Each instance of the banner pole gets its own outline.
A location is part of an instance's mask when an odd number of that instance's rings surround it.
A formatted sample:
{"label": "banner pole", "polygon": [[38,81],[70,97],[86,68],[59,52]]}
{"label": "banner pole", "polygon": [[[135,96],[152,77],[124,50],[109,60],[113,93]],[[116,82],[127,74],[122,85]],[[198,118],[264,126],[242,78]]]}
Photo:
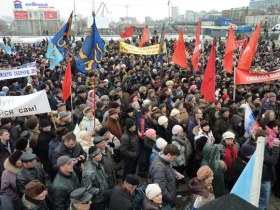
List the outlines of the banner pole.
{"label": "banner pole", "polygon": [[71,107],[71,112],[73,112],[73,100],[72,91],[72,87],[70,85],[70,93]]}
{"label": "banner pole", "polygon": [[236,95],[236,80],[235,82],[236,76],[236,68],[234,68],[234,80],[233,93],[233,101],[235,101]]}
{"label": "banner pole", "polygon": [[50,112],[51,114],[51,118],[52,118],[55,130],[57,130],[55,119],[52,111]]}

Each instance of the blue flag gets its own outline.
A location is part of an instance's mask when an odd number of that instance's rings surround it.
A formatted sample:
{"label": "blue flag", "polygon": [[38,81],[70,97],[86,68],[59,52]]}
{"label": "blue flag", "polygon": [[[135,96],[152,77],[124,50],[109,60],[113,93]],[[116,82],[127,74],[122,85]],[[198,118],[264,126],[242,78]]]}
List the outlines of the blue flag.
{"label": "blue flag", "polygon": [[63,56],[62,55],[56,47],[52,42],[50,39],[48,42],[47,54],[46,52],[46,58],[49,58],[50,60],[50,69],[53,70],[58,63],[63,60]]}
{"label": "blue flag", "polygon": [[11,47],[6,45],[2,43],[0,43],[0,49],[3,49],[6,54],[11,54],[12,52]]}
{"label": "blue flag", "polygon": [[93,25],[92,23],[91,29],[89,33],[86,37],[80,50],[78,57],[77,63],[76,65],[78,70],[82,72],[82,73],[86,73],[96,68],[97,65],[101,62],[104,49],[104,44],[99,34],[94,20]]}
{"label": "blue flag", "polygon": [[66,54],[65,53],[69,45],[69,42],[71,38],[71,29],[73,14],[73,10],[69,17],[67,22],[60,30],[52,39],[52,42],[62,54]]}

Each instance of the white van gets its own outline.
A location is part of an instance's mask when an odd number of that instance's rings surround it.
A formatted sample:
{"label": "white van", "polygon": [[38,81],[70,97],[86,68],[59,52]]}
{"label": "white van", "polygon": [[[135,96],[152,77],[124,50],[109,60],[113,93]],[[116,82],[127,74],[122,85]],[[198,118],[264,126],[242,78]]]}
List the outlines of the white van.
{"label": "white van", "polygon": [[280,24],[276,24],[276,25],[272,27],[272,31],[280,31]]}

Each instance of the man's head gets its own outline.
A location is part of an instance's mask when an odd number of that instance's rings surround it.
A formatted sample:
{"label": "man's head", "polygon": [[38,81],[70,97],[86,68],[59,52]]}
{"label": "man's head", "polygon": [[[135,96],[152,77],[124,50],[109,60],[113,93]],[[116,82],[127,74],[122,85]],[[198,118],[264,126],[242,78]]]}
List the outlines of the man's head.
{"label": "man's head", "polygon": [[102,151],[105,150],[105,149],[107,145],[107,144],[106,140],[104,136],[98,136],[94,137],[94,138],[93,142],[95,146],[102,150]]}
{"label": "man's head", "polygon": [[10,134],[8,130],[4,129],[1,129],[0,132],[0,139],[2,143],[3,143],[7,142],[10,138]]}
{"label": "man's head", "polygon": [[44,132],[50,132],[51,130],[51,125],[50,121],[46,119],[42,119],[39,123],[39,124],[41,128]]}
{"label": "man's head", "polygon": [[130,194],[133,194],[135,190],[140,183],[138,177],[134,175],[130,174],[128,174],[125,179],[124,183],[125,187],[129,190]]}
{"label": "man's head", "polygon": [[180,152],[177,146],[175,145],[170,144],[166,146],[163,151],[163,158],[168,161],[171,162],[175,160],[176,160],[176,159],[180,154]]}
{"label": "man's head", "polygon": [[65,155],[64,156],[60,156],[57,160],[57,166],[60,171],[64,174],[69,175],[72,171],[73,173],[73,165],[74,167],[73,161],[76,159],[72,158],[69,157]]}
{"label": "man's head", "polygon": [[81,187],[83,188],[79,188],[71,192],[70,197],[71,202],[74,208],[78,210],[88,210],[90,209],[92,194],[89,193],[85,187]]}
{"label": "man's head", "polygon": [[33,180],[29,182],[28,182],[25,187],[26,191],[25,194],[26,196],[35,200],[42,201],[44,201],[47,195],[48,194],[47,189],[44,184],[43,184],[38,180]]}
{"label": "man's head", "polygon": [[66,147],[66,148],[71,149],[73,149],[76,145],[76,135],[72,132],[68,132],[68,133],[64,135],[63,140],[63,142]]}
{"label": "man's head", "polygon": [[103,155],[102,157],[101,149],[96,146],[91,146],[88,151],[88,155],[91,160],[95,163],[98,164],[100,162],[101,162]]}
{"label": "man's head", "polygon": [[31,152],[24,152],[20,157],[20,159],[24,168],[30,169],[35,167],[37,163],[36,156],[36,155]]}

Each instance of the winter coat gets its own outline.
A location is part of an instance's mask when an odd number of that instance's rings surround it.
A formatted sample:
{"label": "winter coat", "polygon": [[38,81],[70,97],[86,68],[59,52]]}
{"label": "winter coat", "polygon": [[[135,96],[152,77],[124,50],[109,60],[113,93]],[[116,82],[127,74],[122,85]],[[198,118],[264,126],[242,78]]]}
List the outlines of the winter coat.
{"label": "winter coat", "polygon": [[[241,146],[246,140],[246,138],[244,136],[245,131],[244,126],[244,121],[242,117],[236,114],[234,114],[231,118],[230,120],[231,124],[230,128],[229,129],[235,134],[235,138],[238,144],[239,143]],[[241,121],[242,123],[242,124],[240,127],[239,125]]]}
{"label": "winter coat", "polygon": [[101,203],[106,201],[108,197],[107,198],[106,192],[108,192],[109,186],[107,173],[106,175],[104,168],[101,164],[96,165],[92,160],[89,160],[85,165],[83,172],[82,181],[82,186],[87,187],[91,186],[89,190],[89,193],[93,195],[92,199],[93,203]]}
{"label": "winter coat", "polygon": [[16,184],[16,177],[19,172],[20,169],[11,164],[7,158],[4,163],[4,167],[5,169],[2,174],[1,181],[1,192],[5,195],[9,196],[13,201],[14,202],[20,202],[21,204],[20,196],[19,196]]}
{"label": "winter coat", "polygon": [[272,129],[267,126],[265,126],[265,131],[267,132],[268,136],[266,138],[269,148],[272,148],[273,146],[272,144],[273,140],[277,138],[277,134],[272,130],[274,129]]}
{"label": "winter coat", "polygon": [[119,120],[115,120],[115,119],[109,117],[105,122],[104,124],[104,128],[105,126],[110,132],[111,133],[117,137],[119,139],[121,138],[123,133],[122,132],[122,128]]}
{"label": "winter coat", "polygon": [[146,152],[147,157],[149,158],[152,152],[153,146],[155,142],[156,141],[145,136],[144,139],[144,148]]}
{"label": "winter coat", "polygon": [[109,210],[134,210],[135,208],[133,200],[133,195],[130,194],[121,187],[120,186],[116,186],[112,191],[111,196],[110,194]]}
{"label": "winter coat", "polygon": [[150,167],[152,164],[154,160],[159,154],[161,151],[156,145],[157,144],[154,144],[151,155],[150,154],[149,163],[149,170],[150,168]]}
{"label": "winter coat", "polygon": [[164,159],[161,155],[161,154],[157,157],[156,157],[151,166],[150,171],[150,177],[152,181],[152,183],[157,183],[160,187],[162,192],[163,202],[164,202],[173,206],[175,205],[176,198],[177,180],[176,182],[175,172],[170,162]]}
{"label": "winter coat", "polygon": [[[52,155],[52,166],[55,171],[57,171],[58,170],[57,165],[57,160],[60,156],[64,156],[65,155],[71,158],[77,158],[81,155],[83,155],[85,158],[86,160],[87,155],[85,151],[83,149],[81,145],[77,142],[75,147],[73,149],[69,149],[64,145],[66,144],[62,143],[61,144],[57,146]],[[81,162],[79,161],[74,167],[75,170],[78,174],[81,170]]]}
{"label": "winter coat", "polygon": [[213,131],[215,138],[215,143],[220,143],[222,139],[222,134],[226,132],[230,127],[230,122],[229,118],[226,118],[222,116],[220,118],[216,120],[215,125],[213,129]]}
{"label": "winter coat", "polygon": [[125,131],[125,132],[122,136],[120,140],[121,141],[120,152],[121,156],[125,159],[132,159],[136,160],[138,157],[140,153],[140,146],[137,134],[135,132],[133,133],[129,131]]}
{"label": "winter coat", "polygon": [[31,198],[27,197],[24,193],[24,196],[22,198],[22,202],[26,210],[49,210],[49,209],[45,201],[41,201],[35,200]]}
{"label": "winter coat", "polygon": [[239,155],[232,163],[229,173],[230,179],[230,181],[231,179],[234,185],[236,182],[243,170],[246,166],[249,160],[248,158],[244,157],[243,157]]}
{"label": "winter coat", "polygon": [[214,175],[213,183],[212,183],[215,196],[216,198],[225,194],[224,171],[225,173],[226,169],[225,164],[226,163],[219,161],[219,149],[218,145],[208,145],[206,144],[203,149],[202,156],[203,154],[203,159],[201,163],[201,166],[206,165],[208,165],[211,169],[213,171]]}
{"label": "winter coat", "polygon": [[191,180],[190,180],[188,185],[190,190],[191,195],[190,196],[192,204],[194,204],[194,203],[199,196],[202,200],[197,207],[201,207],[206,204],[210,202],[215,199],[215,197],[213,193],[213,190],[209,189],[201,183],[202,182],[198,180],[197,177],[196,177]]}
{"label": "winter coat", "polygon": [[171,133],[172,127],[170,130],[169,127],[167,129],[160,125],[158,125],[156,131],[157,135],[162,138],[164,139],[170,144],[172,140],[172,131]]}
{"label": "winter coat", "polygon": [[193,147],[194,145],[194,137],[193,130],[198,124],[199,126],[199,124],[194,116],[191,116],[188,124],[187,131],[187,136],[189,140],[192,145]]}
{"label": "winter coat", "polygon": [[67,210],[70,206],[70,195],[72,191],[80,187],[79,179],[74,171],[68,176],[59,171],[55,177],[51,187],[50,192],[51,199],[53,206],[52,210]]}
{"label": "winter coat", "polygon": [[114,187],[117,184],[116,175],[114,164],[114,162],[112,158],[112,154],[108,148],[106,146],[105,151],[102,151],[102,155],[103,157],[101,161],[101,165],[103,166],[106,174],[107,174],[109,187],[110,189]]}
{"label": "winter coat", "polygon": [[69,132],[74,131],[75,127],[75,125],[73,121],[72,121],[70,117],[68,121],[63,121],[59,119],[57,119],[56,124],[57,122],[57,127],[63,127],[67,128]]}
{"label": "winter coat", "polygon": [[213,144],[215,141],[214,135],[213,134],[211,130],[207,133],[205,132],[200,128],[199,128],[197,136],[196,134],[194,138],[195,141],[201,137],[203,136],[207,137],[208,141],[208,142]]}
{"label": "winter coat", "polygon": [[[14,150],[12,142],[9,140],[8,142],[7,140],[7,144],[6,146],[2,144],[1,140],[0,143],[0,177],[1,175],[4,170],[4,163],[5,161],[10,155],[13,151]],[[9,150],[8,148],[9,146]]]}
{"label": "winter coat", "polygon": [[143,204],[144,210],[163,210],[163,209],[162,205],[160,205],[156,204],[151,201],[146,197],[143,201]]}
{"label": "winter coat", "polygon": [[186,166],[187,164],[187,162],[192,152],[192,148],[190,143],[188,139],[184,136],[180,135],[173,135],[172,138],[172,144],[177,146],[180,152],[180,154],[176,159],[176,160],[172,162],[172,165],[175,167]]}
{"label": "winter coat", "polygon": [[55,136],[56,135],[52,132],[45,132],[41,130],[39,136],[38,135],[38,140],[36,148],[34,151],[34,152],[40,160],[44,166],[47,162],[49,162],[48,156],[49,152],[49,148],[48,146],[50,142]]}
{"label": "winter coat", "polygon": [[25,192],[25,185],[29,182],[33,180],[38,180],[42,183],[48,188],[51,184],[51,181],[48,174],[44,171],[42,164],[38,163],[37,163],[34,168],[27,169],[27,168],[22,167],[16,178],[16,184],[18,191],[19,195],[22,196]]}
{"label": "winter coat", "polygon": [[[81,121],[79,125],[81,131],[82,130],[90,132],[93,132],[94,131],[94,127],[95,128],[101,127],[101,124],[97,118],[94,119],[94,117],[90,118],[89,118],[86,116],[84,116],[82,121]],[[95,120],[95,124],[94,126],[94,122]]]}

